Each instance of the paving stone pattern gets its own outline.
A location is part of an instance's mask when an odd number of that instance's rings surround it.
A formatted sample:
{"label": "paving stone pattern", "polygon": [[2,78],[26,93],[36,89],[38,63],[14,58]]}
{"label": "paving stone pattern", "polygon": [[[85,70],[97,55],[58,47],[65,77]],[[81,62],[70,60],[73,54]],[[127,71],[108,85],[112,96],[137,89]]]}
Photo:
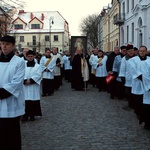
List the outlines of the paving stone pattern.
{"label": "paving stone pattern", "polygon": [[43,116],[38,118],[34,121],[30,121],[25,123],[21,123],[22,137],[22,150],[150,150],[150,131],[143,129],[144,124],[139,125],[136,117],[132,109],[129,111],[121,109],[128,104],[125,100],[110,99],[108,93],[104,92],[98,92],[98,90],[90,85],[86,91],[73,91],[70,87],[70,83],[63,81],[63,86],[51,96],[41,98],[41,103]]}

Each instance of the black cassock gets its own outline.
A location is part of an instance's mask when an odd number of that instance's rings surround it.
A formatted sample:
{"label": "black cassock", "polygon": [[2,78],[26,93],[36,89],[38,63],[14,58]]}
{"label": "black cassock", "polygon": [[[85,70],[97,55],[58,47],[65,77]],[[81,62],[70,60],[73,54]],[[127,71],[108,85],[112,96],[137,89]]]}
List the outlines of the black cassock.
{"label": "black cassock", "polygon": [[82,55],[76,54],[73,59],[72,62],[72,75],[71,88],[72,88],[76,90],[83,90],[84,86],[84,83],[81,70],[81,61]]}

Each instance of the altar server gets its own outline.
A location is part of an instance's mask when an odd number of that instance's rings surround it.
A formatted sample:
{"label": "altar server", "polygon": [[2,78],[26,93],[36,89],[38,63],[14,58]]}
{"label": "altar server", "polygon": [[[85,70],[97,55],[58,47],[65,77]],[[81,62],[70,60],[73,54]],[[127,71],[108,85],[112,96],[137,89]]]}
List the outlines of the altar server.
{"label": "altar server", "polygon": [[143,101],[143,97],[144,89],[142,79],[142,74],[146,73],[145,72],[144,68],[143,70],[145,64],[144,62],[150,57],[145,54],[147,54],[147,50],[146,46],[141,46],[139,49],[139,55],[136,56],[130,59],[129,64],[131,68],[132,85],[131,92],[133,95],[133,99],[134,103],[133,104],[135,114],[136,112],[137,118],[139,118],[141,111]]}
{"label": "altar server", "polygon": [[98,55],[93,58],[92,65],[94,66],[96,79],[97,80],[96,84],[97,82],[97,86],[99,90],[100,93],[102,90],[105,91],[107,90],[106,78],[107,74],[106,65],[107,57],[102,50],[99,50],[98,53]]}
{"label": "altar server", "polygon": [[45,53],[45,56],[42,56],[41,60],[40,61],[40,67],[42,74],[42,96],[51,96],[54,92],[54,69],[56,65],[56,62],[55,57],[54,59],[51,55],[51,52],[48,48]]}
{"label": "altar server", "polygon": [[24,83],[25,101],[25,114],[23,116],[22,121],[26,121],[30,118],[31,121],[34,121],[36,115],[37,116],[42,116],[41,108],[40,103],[40,92],[41,76],[40,65],[34,61],[35,53],[31,50],[29,50],[26,54],[27,61],[26,64],[25,72]]}
{"label": "altar server", "polygon": [[15,38],[11,36],[5,35],[7,36],[2,37],[0,41],[1,41],[1,45],[2,53],[0,57],[0,150],[12,150],[10,149],[17,150],[21,150],[21,142],[20,121],[20,116],[22,116],[25,112],[25,106],[24,108],[25,102],[23,86],[23,82],[25,73],[25,63],[22,59],[15,55],[13,51],[15,48]]}

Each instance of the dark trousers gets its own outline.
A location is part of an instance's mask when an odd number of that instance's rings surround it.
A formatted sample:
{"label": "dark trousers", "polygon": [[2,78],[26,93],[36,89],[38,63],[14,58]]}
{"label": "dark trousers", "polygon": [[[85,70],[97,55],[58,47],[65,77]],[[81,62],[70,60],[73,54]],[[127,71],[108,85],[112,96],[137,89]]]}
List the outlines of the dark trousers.
{"label": "dark trousers", "polygon": [[40,100],[33,101],[31,100],[26,100],[25,103],[25,116],[28,116],[26,117],[31,116],[42,116],[42,114]]}
{"label": "dark trousers", "polygon": [[103,91],[102,90],[106,91],[107,89],[106,77],[96,77],[96,82],[97,80],[96,85],[97,83],[97,89],[98,87],[99,91]]}
{"label": "dark trousers", "polygon": [[65,75],[65,80],[69,81],[70,83],[71,81],[71,70],[66,70],[64,71]]}
{"label": "dark trousers", "polygon": [[60,89],[59,88],[62,84],[62,79],[61,75],[57,76],[54,76],[54,89],[56,90]]}
{"label": "dark trousers", "polygon": [[132,93],[131,92],[131,87],[125,87],[125,95],[128,102],[128,106],[133,109],[134,107],[134,97]]}
{"label": "dark trousers", "polygon": [[0,118],[0,150],[21,150],[21,138],[20,123],[20,117],[15,117],[17,118]]}
{"label": "dark trousers", "polygon": [[116,86],[117,84],[116,88],[117,86],[116,91],[116,96],[119,98],[117,99],[121,99],[125,97],[125,87],[123,83],[118,81],[116,81]]}
{"label": "dark trousers", "polygon": [[115,95],[116,97],[116,85],[117,87],[116,82],[117,82],[116,79],[113,79],[108,85],[108,93],[110,93],[110,95],[113,99],[114,97]]}
{"label": "dark trousers", "polygon": [[54,93],[54,79],[43,79],[42,82],[42,87],[43,95],[47,95],[46,94],[50,95]]}
{"label": "dark trousers", "polygon": [[91,74],[91,79],[90,77],[91,83],[93,86],[94,88],[96,85],[96,78],[95,74]]}
{"label": "dark trousers", "polygon": [[140,122],[139,123],[141,124],[143,122],[146,124],[144,125],[150,127],[150,104],[142,104],[142,110],[140,116]]}
{"label": "dark trousers", "polygon": [[142,108],[143,102],[143,95],[135,95],[134,93],[133,97],[134,95],[134,111],[137,116],[140,116]]}

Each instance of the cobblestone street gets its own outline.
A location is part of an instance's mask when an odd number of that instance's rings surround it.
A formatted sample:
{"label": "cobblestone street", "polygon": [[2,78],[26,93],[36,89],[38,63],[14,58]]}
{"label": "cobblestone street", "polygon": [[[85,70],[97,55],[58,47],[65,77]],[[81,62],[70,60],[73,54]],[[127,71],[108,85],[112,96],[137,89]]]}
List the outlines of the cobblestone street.
{"label": "cobblestone street", "polygon": [[70,83],[63,81],[63,86],[51,96],[41,98],[41,103],[43,116],[38,118],[34,122],[30,121],[25,123],[21,123],[22,135],[22,149],[25,150],[150,150],[150,131],[142,129],[145,124],[139,125],[136,117],[133,110],[129,111],[121,109],[128,104],[125,100],[121,100],[115,99],[113,100],[109,98],[109,94],[105,92],[98,92],[98,89],[94,88],[90,85],[86,91],[73,91],[70,87]]}

